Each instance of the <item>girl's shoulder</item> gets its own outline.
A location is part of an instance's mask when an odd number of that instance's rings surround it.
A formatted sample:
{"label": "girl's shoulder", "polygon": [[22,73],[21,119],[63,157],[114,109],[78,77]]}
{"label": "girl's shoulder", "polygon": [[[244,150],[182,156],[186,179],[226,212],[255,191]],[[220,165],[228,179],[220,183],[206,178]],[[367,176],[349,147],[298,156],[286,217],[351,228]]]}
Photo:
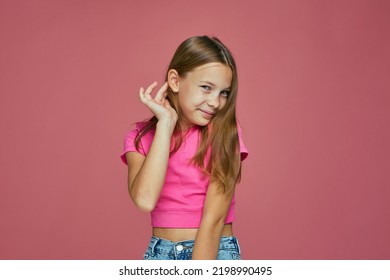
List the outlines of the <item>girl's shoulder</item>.
{"label": "girl's shoulder", "polygon": [[[147,127],[148,123],[147,121],[141,121],[139,122],[133,123],[127,132],[126,138],[132,138],[133,140],[141,133],[143,129]],[[147,131],[144,136],[148,135],[149,134],[154,134],[154,129],[152,128]]]}
{"label": "girl's shoulder", "polygon": [[139,135],[140,132],[146,127],[148,123],[145,121],[140,121],[142,122],[137,122],[130,128],[125,137],[124,142],[122,154],[121,155],[122,159],[126,164],[125,154],[128,152],[138,152],[144,155],[146,155],[148,152],[152,143],[154,135],[154,129],[152,129],[146,132],[139,140],[139,144],[138,148],[136,145],[136,141],[135,141]]}
{"label": "girl's shoulder", "polygon": [[143,128],[147,126],[148,122],[146,121],[140,121],[135,123],[135,128],[137,131],[141,131]]}
{"label": "girl's shoulder", "polygon": [[[143,134],[140,140],[143,145],[148,146],[150,145],[153,139],[155,132],[155,128],[150,128],[150,129],[146,131],[147,132]],[[135,122],[135,127],[134,129],[137,133],[136,137],[138,134],[143,132],[143,128],[144,130],[148,125],[149,123],[146,121]]]}

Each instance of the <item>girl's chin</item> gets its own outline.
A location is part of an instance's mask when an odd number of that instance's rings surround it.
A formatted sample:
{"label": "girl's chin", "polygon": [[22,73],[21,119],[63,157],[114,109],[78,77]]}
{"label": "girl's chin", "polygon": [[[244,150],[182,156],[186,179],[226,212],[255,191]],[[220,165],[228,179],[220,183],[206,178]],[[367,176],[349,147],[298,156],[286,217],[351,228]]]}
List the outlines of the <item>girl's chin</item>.
{"label": "girl's chin", "polygon": [[202,126],[200,127],[206,126],[209,124],[212,118],[213,117],[206,116],[202,113],[196,116],[196,117],[181,123],[181,126],[182,130],[185,130],[191,127],[196,126]]}
{"label": "girl's chin", "polygon": [[197,121],[196,124],[196,125],[201,126],[206,126],[210,123],[211,119],[201,119]]}
{"label": "girl's chin", "polygon": [[184,131],[185,131],[191,128],[196,126],[201,127],[207,126],[210,122],[208,121],[199,121],[189,124],[185,124],[181,125],[181,129]]}

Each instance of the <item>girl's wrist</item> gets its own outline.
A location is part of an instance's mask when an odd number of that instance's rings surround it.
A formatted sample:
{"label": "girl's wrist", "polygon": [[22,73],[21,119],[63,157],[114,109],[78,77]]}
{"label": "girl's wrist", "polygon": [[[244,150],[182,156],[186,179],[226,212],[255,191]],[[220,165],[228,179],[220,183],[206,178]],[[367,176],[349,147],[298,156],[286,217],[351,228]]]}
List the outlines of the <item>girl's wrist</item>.
{"label": "girl's wrist", "polygon": [[168,120],[158,120],[157,125],[156,123],[156,128],[169,131],[172,134],[175,128],[176,123]]}

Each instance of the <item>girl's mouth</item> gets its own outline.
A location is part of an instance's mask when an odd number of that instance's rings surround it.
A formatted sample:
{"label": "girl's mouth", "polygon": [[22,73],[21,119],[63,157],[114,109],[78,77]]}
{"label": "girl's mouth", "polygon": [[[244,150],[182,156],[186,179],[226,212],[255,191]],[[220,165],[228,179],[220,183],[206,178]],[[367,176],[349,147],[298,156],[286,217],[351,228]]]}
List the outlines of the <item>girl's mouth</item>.
{"label": "girl's mouth", "polygon": [[204,117],[207,119],[211,119],[215,114],[215,112],[206,110],[199,109]]}

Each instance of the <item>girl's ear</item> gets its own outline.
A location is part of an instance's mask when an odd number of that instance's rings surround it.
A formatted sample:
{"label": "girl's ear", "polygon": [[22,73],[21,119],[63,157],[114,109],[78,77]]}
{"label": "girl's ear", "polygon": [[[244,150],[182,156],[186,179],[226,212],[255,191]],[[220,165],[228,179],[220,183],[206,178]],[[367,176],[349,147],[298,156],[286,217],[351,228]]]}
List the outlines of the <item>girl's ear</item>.
{"label": "girl's ear", "polygon": [[168,72],[167,77],[168,86],[170,87],[172,91],[176,93],[179,92],[179,76],[178,72],[174,69],[170,69]]}

